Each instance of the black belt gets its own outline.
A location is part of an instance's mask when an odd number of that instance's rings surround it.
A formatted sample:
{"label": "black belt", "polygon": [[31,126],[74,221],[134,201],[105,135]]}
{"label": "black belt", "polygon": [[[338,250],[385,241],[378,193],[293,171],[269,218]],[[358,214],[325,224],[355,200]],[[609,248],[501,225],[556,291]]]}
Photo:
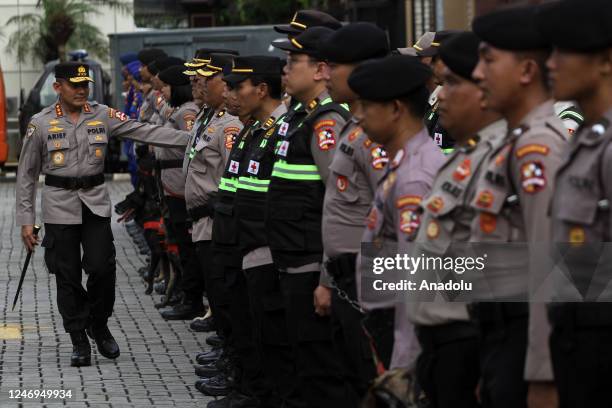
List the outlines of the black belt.
{"label": "black belt", "polygon": [[213,217],[213,211],[210,205],[206,204],[207,205],[203,205],[189,209],[187,211],[191,218],[194,223],[200,219],[206,217]]}
{"label": "black belt", "polygon": [[428,345],[436,346],[464,339],[477,337],[479,333],[477,328],[472,322],[454,322],[445,324],[432,326],[418,325],[416,329],[417,337],[423,348],[427,348]]}
{"label": "black belt", "polygon": [[605,327],[612,327],[612,303],[602,302],[590,303],[563,303],[550,305],[549,310],[549,318],[553,325],[557,327],[573,327],[582,328]]}
{"label": "black belt", "polygon": [[79,177],[68,177],[45,174],[45,185],[71,190],[88,189],[103,184],[105,181],[105,177],[103,173],[99,174]]}
{"label": "black belt", "polygon": [[335,280],[337,280],[348,277],[353,277],[354,279],[356,268],[356,262],[357,254],[350,253],[346,253],[331,258],[326,261],[325,267],[329,275]]}
{"label": "black belt", "polygon": [[183,160],[181,159],[175,159],[171,160],[157,160],[158,165],[159,169],[161,169],[182,168],[183,164]]}
{"label": "black belt", "polygon": [[529,314],[529,307],[528,303],[520,302],[488,302],[484,303],[477,303],[469,305],[468,309],[472,318],[474,318],[479,324],[503,323],[513,319],[526,318]]}

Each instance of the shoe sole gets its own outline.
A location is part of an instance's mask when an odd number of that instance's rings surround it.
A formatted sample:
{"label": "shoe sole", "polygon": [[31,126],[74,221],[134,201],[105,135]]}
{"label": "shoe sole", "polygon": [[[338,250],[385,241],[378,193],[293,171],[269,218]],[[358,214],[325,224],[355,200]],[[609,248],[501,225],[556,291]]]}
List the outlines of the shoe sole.
{"label": "shoe sole", "polygon": [[71,367],[78,367],[87,366],[91,366],[91,357],[90,357],[84,361],[80,362],[81,361],[71,361]]}
{"label": "shoe sole", "polygon": [[231,391],[231,389],[222,389],[212,390],[203,386],[199,388],[196,387],[199,391],[205,395],[214,397],[227,396]]}

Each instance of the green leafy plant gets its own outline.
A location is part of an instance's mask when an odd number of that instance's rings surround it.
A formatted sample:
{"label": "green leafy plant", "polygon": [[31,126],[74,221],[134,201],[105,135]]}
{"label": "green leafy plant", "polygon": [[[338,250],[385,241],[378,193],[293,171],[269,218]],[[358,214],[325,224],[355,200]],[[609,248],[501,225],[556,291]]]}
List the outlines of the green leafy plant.
{"label": "green leafy plant", "polygon": [[39,11],[32,13],[12,16],[7,22],[7,26],[17,26],[16,30],[9,36],[6,50],[17,58],[18,62],[24,62],[29,57],[33,61],[47,62],[54,59],[66,60],[66,50],[82,48],[87,50],[89,54],[103,61],[108,61],[108,43],[106,38],[98,27],[91,23],[96,17],[102,13],[101,8],[106,6],[124,13],[132,12],[132,5],[121,0],[99,0],[95,1],[79,0],[39,0],[36,6]]}

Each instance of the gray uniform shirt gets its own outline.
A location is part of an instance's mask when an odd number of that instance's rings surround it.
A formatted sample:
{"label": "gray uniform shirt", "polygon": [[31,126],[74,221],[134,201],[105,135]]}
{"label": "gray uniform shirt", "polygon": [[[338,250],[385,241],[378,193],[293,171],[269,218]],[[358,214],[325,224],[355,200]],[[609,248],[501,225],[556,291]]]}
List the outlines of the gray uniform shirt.
{"label": "gray uniform shirt", "polygon": [[[177,108],[170,108],[171,113],[164,125],[166,127],[191,132],[193,128],[199,108],[194,102],[187,102]],[[165,195],[184,198],[185,190],[185,177],[183,176],[181,167],[162,169],[161,174],[161,179]],[[183,160],[186,150],[182,147],[162,148],[157,157],[160,160]],[[186,143],[188,143],[188,136],[186,135]]]}
{"label": "gray uniform shirt", "polygon": [[[374,193],[380,180],[384,174],[384,169],[388,161],[387,153],[381,145],[372,142],[354,120],[349,120],[340,133],[339,146],[329,167],[331,175],[327,181],[323,210],[322,233],[325,259],[347,253],[358,253],[361,245],[361,237],[367,216],[372,204]],[[328,284],[328,274],[321,273],[321,284]]]}
{"label": "gray uniform shirt", "polygon": [[[35,210],[36,190],[39,173],[68,177],[79,177],[99,174],[103,173],[107,146],[109,137],[115,136],[137,140],[158,136],[161,140],[171,136],[185,137],[184,133],[171,129],[148,125],[131,119],[121,112],[104,105],[93,102],[84,106],[76,125],[65,115],[59,102],[50,106],[33,116],[24,139],[16,183],[16,225],[30,225],[35,223]],[[95,214],[104,217],[111,217],[111,203],[106,186],[102,184],[88,189],[70,190],[44,185],[42,195],[42,218],[44,223],[65,224],[80,224],[82,220],[82,202]]]}
{"label": "gray uniform shirt", "polygon": [[[374,203],[369,215],[362,242],[385,246],[385,244],[397,245],[398,254],[408,251],[407,244],[415,239],[420,225],[420,215],[418,208],[422,200],[429,192],[436,174],[445,161],[445,157],[429,136],[425,128],[411,138],[389,163],[387,170],[376,191]],[[419,351],[418,343],[414,334],[414,327],[407,319],[404,304],[398,304],[394,293],[389,293],[389,297],[379,294],[378,301],[362,301],[362,307],[369,309],[395,307],[394,346],[391,367],[412,367]],[[358,293],[362,295],[360,272],[358,267],[357,278]]]}
{"label": "gray uniform shirt", "polygon": [[143,101],[140,108],[138,120],[141,122],[154,124],[153,120],[152,120],[155,113],[155,105],[157,97],[157,92],[151,89],[144,97]]}
{"label": "gray uniform shirt", "polygon": [[[537,250],[542,251],[542,243],[550,243],[550,218],[547,212],[552,195],[555,175],[560,164],[568,133],[560,119],[555,114],[552,101],[547,101],[525,116],[518,128],[510,130],[502,143],[493,153],[477,183],[476,192],[471,204],[477,213],[472,223],[470,242],[519,242],[540,245]],[[527,380],[544,381],[552,379],[548,341],[550,330],[544,304],[530,302],[529,335],[525,376]],[[515,275],[504,281],[510,268],[523,268],[531,262],[536,254],[534,249],[528,257],[504,256],[504,265],[500,267],[488,264],[485,271],[488,275],[494,275],[495,285],[517,293],[526,292],[525,282],[517,282]],[[529,268],[529,280],[538,279],[540,271]],[[508,198],[517,198],[520,205],[508,205]]]}
{"label": "gray uniform shirt", "polygon": [[[471,224],[475,212],[470,203],[475,193],[476,182],[493,150],[497,148],[505,136],[507,129],[507,121],[499,120],[479,131],[476,137],[471,139],[466,146],[457,147],[440,169],[434,181],[431,192],[421,205],[422,214],[421,223],[414,245],[414,257],[423,254],[427,256],[456,257],[466,255],[461,253],[455,253],[450,246],[453,242],[469,242]],[[464,303],[447,303],[440,299],[431,299],[431,302],[406,301],[408,319],[418,325],[440,325],[456,321],[468,321],[469,317]],[[410,296],[409,292],[405,295]]]}

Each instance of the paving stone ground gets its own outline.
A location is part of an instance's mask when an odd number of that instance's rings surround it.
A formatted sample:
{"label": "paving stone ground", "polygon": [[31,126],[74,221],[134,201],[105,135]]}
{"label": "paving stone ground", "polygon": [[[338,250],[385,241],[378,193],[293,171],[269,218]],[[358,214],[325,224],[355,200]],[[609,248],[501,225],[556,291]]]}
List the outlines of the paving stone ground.
{"label": "paving stone ground", "polygon": [[[117,279],[115,312],[108,324],[121,349],[121,356],[116,360],[110,360],[99,355],[92,341],[92,366],[77,368],[68,366],[72,348],[68,334],[64,332],[56,302],[56,286],[54,276],[49,274],[44,266],[42,250],[37,249],[23,285],[23,293],[14,311],[11,307],[26,253],[20,241],[19,230],[14,221],[14,183],[0,183],[0,305],[0,399],[0,407],[55,407],[59,406],[80,407],[204,407],[209,400],[194,388],[195,377],[193,367],[196,352],[209,348],[205,343],[205,334],[190,332],[187,321],[164,321],[154,307],[155,298],[144,294],[145,287],[136,270],[145,262],[122,225],[112,222],[117,254]],[[63,390],[72,394],[71,398],[39,398],[13,399],[10,393],[14,390]],[[130,189],[129,182],[107,182],[113,203],[119,202]]]}

